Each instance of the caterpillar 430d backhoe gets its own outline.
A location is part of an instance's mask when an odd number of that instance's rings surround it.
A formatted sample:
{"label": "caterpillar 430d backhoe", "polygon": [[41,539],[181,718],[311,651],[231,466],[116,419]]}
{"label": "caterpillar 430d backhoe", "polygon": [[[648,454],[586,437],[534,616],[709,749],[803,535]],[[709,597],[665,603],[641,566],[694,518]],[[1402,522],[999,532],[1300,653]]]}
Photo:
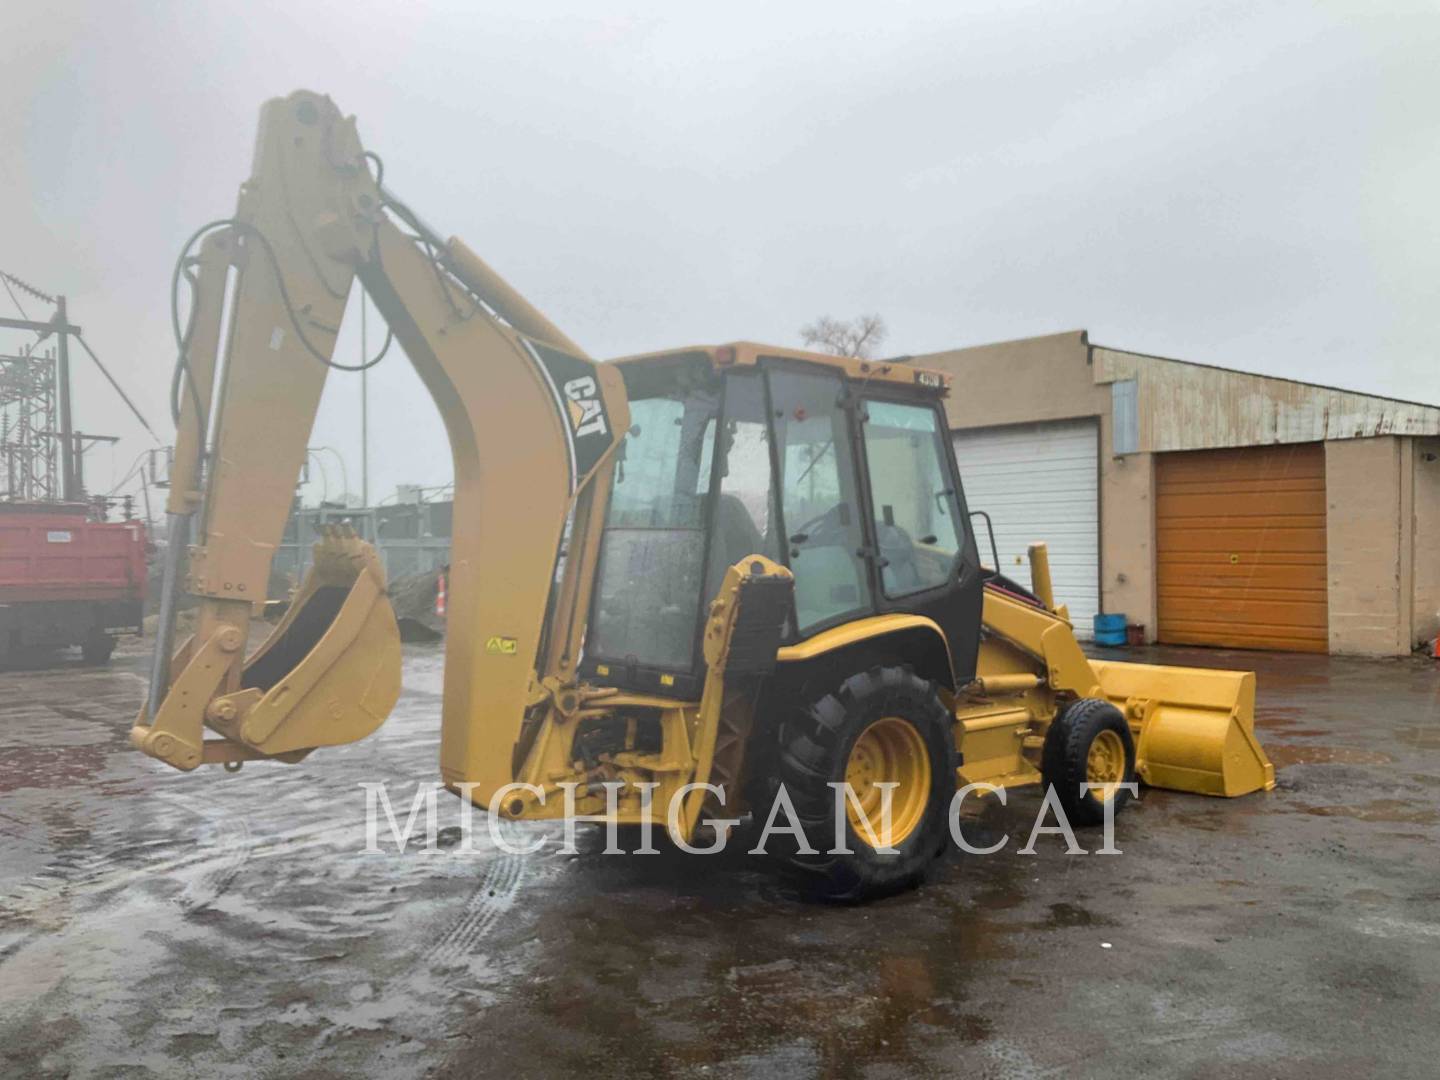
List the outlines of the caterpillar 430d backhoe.
{"label": "caterpillar 430d backhoe", "polygon": [[[1254,675],[1087,660],[1051,592],[1043,546],[1033,548],[1029,590],[983,566],[943,422],[947,377],[900,362],[870,362],[747,344],[690,348],[597,364],[458,240],[443,240],[383,186],[380,163],[328,98],[302,91],[263,107],[253,177],[242,186],[236,216],[203,228],[177,268],[195,287],[175,380],[178,426],[160,630],[148,702],[131,736],[136,747],[180,769],[265,758],[294,763],[316,748],[359,740],[382,723],[400,691],[401,649],[376,552],[353,536],[334,531],[317,542],[313,570],[270,639],[247,657],[247,635],[291,501],[348,294],[357,277],[435,399],[454,453],[455,492],[440,768],[448,788],[513,820],[562,815],[569,784],[575,812],[664,827],[671,805],[682,841],[722,802],[728,816],[773,805],[782,789],[807,836],[789,855],[824,895],[857,898],[914,882],[946,841],[948,804],[961,785],[1050,783],[1074,823],[1094,822],[1126,800],[1126,781],[1227,797],[1273,786],[1273,772],[1253,734]],[[197,631],[172,656],[174,612],[181,588],[199,599]],[[228,342],[219,333],[233,272]]]}

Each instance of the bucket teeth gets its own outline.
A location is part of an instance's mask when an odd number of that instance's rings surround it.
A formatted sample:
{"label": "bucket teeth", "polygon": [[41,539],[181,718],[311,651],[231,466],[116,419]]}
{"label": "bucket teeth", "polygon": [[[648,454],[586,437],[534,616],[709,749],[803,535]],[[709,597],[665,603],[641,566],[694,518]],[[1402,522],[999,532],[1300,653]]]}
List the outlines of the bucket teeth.
{"label": "bucket teeth", "polygon": [[383,569],[372,546],[359,538],[353,527],[347,524],[323,525],[319,538],[312,547],[313,556],[312,571],[317,584],[342,586],[351,584],[364,572],[375,574],[382,589],[385,583]]}

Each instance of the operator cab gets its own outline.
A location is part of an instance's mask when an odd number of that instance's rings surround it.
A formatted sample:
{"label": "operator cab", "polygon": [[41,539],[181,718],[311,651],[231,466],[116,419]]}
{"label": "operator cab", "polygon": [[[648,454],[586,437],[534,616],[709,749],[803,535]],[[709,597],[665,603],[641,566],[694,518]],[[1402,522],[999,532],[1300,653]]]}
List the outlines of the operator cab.
{"label": "operator cab", "polygon": [[703,681],[700,636],[706,608],[729,566],[754,553],[788,565],[795,577],[794,602],[781,639],[790,645],[859,619],[895,612],[927,615],[946,632],[957,676],[973,672],[981,598],[979,562],[943,417],[944,376],[901,363],[865,361],[751,345],[734,345],[619,360],[629,398],[631,428],[617,453],[581,672],[596,683],[694,700]]}

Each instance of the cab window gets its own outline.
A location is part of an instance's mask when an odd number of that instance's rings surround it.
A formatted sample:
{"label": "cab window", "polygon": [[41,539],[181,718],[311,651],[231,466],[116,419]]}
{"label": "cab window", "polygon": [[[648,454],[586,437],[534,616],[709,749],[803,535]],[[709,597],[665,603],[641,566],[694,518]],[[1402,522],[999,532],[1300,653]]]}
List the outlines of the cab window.
{"label": "cab window", "polygon": [[948,468],[944,435],[934,407],[872,400],[865,403],[862,430],[871,491],[882,590],[889,599],[941,586],[953,576],[964,533],[959,520],[959,502]]}
{"label": "cab window", "polygon": [[616,461],[607,516],[600,549],[596,586],[586,648],[591,659],[634,661],[642,666],[681,671],[692,668],[704,573],[707,505],[719,402],[718,386],[668,386],[666,395],[637,398],[630,403],[632,425]]}
{"label": "cab window", "polygon": [[705,597],[707,601],[715,596],[729,567],[748,556],[758,554],[783,562],[781,538],[772,473],[772,455],[763,376],[756,372],[733,372],[727,376],[721,425],[716,452],[720,455],[719,489],[714,511]]}
{"label": "cab window", "polygon": [[862,519],[847,416],[840,404],[844,386],[838,376],[776,368],[769,373],[781,506],[788,544],[789,565],[795,577],[797,631],[802,635],[819,625],[870,607],[865,566],[859,554],[864,545]]}

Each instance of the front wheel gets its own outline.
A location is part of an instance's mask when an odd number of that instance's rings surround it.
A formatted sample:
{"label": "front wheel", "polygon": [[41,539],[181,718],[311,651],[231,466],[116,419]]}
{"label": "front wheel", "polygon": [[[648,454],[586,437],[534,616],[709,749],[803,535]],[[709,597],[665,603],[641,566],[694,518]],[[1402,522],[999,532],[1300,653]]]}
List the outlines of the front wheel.
{"label": "front wheel", "polygon": [[[950,714],[933,684],[902,667],[877,667],[847,678],[839,687],[799,713],[783,730],[779,779],[792,802],[813,854],[793,850],[787,857],[812,892],[824,899],[854,902],[917,885],[947,839],[948,803],[955,790],[956,763]],[[890,829],[885,836],[883,809],[887,786],[890,798]]]}
{"label": "front wheel", "polygon": [[1117,707],[1102,699],[1081,699],[1067,706],[1053,721],[1046,736],[1042,756],[1042,775],[1044,784],[1055,788],[1059,802],[1070,822],[1079,825],[1095,825],[1104,822],[1106,803],[1114,802],[1113,812],[1118,813],[1131,798],[1131,791],[1120,785],[1134,784],[1136,776],[1136,754],[1132,732]]}
{"label": "front wheel", "polygon": [[81,646],[83,662],[89,665],[102,665],[108,663],[116,644],[116,640],[113,636],[97,631],[92,631]]}

